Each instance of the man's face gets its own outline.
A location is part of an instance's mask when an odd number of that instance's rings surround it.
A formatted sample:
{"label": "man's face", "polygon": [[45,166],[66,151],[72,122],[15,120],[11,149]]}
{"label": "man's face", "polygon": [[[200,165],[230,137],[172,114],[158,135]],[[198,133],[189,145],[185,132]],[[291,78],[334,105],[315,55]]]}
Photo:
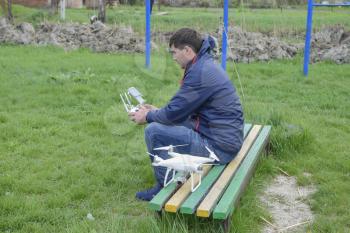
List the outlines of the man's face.
{"label": "man's face", "polygon": [[186,45],[183,49],[175,48],[173,44],[170,48],[170,53],[171,53],[174,60],[180,65],[182,69],[185,69],[187,64],[193,59],[191,56],[191,51],[188,50],[192,49],[187,46]]}

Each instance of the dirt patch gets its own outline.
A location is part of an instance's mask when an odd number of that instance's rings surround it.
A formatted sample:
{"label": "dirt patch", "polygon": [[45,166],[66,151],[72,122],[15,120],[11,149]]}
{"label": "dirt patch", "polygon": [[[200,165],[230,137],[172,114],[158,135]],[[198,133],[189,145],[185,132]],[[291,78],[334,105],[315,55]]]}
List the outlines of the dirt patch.
{"label": "dirt patch", "polygon": [[92,24],[85,24],[71,23],[63,24],[43,23],[39,25],[37,30],[35,31],[33,26],[28,23],[22,23],[17,26],[12,25],[4,18],[0,18],[0,43],[30,44],[41,45],[53,45],[62,47],[67,50],[76,49],[82,47],[89,48],[95,52],[144,52],[144,42],[143,38],[134,33],[131,27],[108,27],[98,21]]}
{"label": "dirt patch", "polygon": [[266,225],[262,232],[265,233],[288,232],[305,232],[306,227],[313,221],[314,217],[308,204],[309,195],[315,192],[317,190],[312,186],[308,186],[298,187],[295,177],[290,177],[279,175],[274,180],[266,189],[260,199],[266,206],[272,217],[273,221],[269,223],[266,219]]}
{"label": "dirt patch", "polygon": [[[232,27],[228,29],[228,35],[229,47],[232,49],[229,52],[229,58],[239,62],[243,62],[247,63],[255,61],[268,61],[274,59],[288,59],[294,57],[299,52],[304,51],[304,43],[293,44],[284,42],[275,37],[268,36],[257,32],[247,32],[238,27]],[[350,63],[350,32],[345,30],[343,26],[334,26],[325,28],[317,32],[312,35],[311,52],[311,62],[315,63],[316,62],[327,60],[333,61],[339,64]],[[222,31],[217,34],[221,37]]]}
{"label": "dirt patch", "polygon": [[[274,59],[288,59],[294,57],[301,48],[302,50],[302,44],[289,44],[282,41],[274,37],[270,37],[262,34],[263,33],[249,32],[245,31],[238,27],[230,27],[228,31],[228,49],[227,58],[234,61],[239,62],[248,63],[256,61],[268,61]],[[174,32],[158,32],[151,35],[156,39],[158,43],[167,43]],[[218,38],[218,46],[221,47],[222,30],[215,33],[207,33],[209,34],[217,38]],[[216,55],[218,59],[221,55],[220,50]]]}
{"label": "dirt patch", "polygon": [[350,63],[350,32],[345,31],[344,27],[340,26],[336,26],[334,27],[329,27],[324,29],[319,32],[315,33],[312,38],[312,49],[311,58],[312,62],[316,62],[324,60],[330,60],[340,64],[346,63]]}
{"label": "dirt patch", "polygon": [[35,35],[35,31],[32,25],[28,23],[22,23],[16,26],[16,27],[11,24],[4,18],[0,18],[0,42],[20,44],[30,44],[33,42]]}
{"label": "dirt patch", "polygon": [[[229,27],[228,32],[228,58],[237,62],[249,63],[256,61],[267,61],[275,59],[288,59],[292,58],[304,50],[304,43],[288,43],[276,37],[271,36],[258,32],[250,32],[243,30],[239,27]],[[350,63],[350,32],[347,32],[342,26],[335,26],[333,27],[325,28],[318,32],[313,34],[311,54],[311,62],[317,62],[325,60],[330,60],[339,64]],[[174,32],[156,32],[151,35],[158,43],[167,43]],[[219,47],[221,46],[222,30],[219,30],[215,33],[208,33],[218,38]],[[217,55],[218,59],[221,55],[220,53]],[[299,35],[299,37],[303,37],[306,35]]]}
{"label": "dirt patch", "polygon": [[[269,37],[258,32],[249,32],[245,31],[238,27],[229,27],[227,32],[228,36],[228,41],[229,49],[228,58],[240,62],[248,63],[256,61],[268,61],[274,59],[289,59],[295,56],[300,49],[302,48],[301,45],[289,44],[280,40],[275,37]],[[218,34],[221,39],[222,31],[218,33]]]}
{"label": "dirt patch", "polygon": [[[0,18],[0,43],[30,44],[41,45],[53,45],[62,47],[67,50],[76,49],[82,47],[89,48],[95,52],[106,52],[110,53],[125,52],[144,52],[144,37],[134,32],[131,27],[113,27],[107,26],[98,21],[92,24],[83,24],[73,23],[57,24],[44,22],[35,30],[33,26],[29,23],[22,23],[18,25],[12,25],[4,18]],[[292,58],[299,52],[303,50],[303,43],[295,44],[285,42],[275,37],[268,36],[258,32],[247,32],[238,27],[230,27],[228,30],[228,43],[229,45],[228,58],[238,62],[250,63],[256,61],[267,61],[275,59],[288,59]],[[317,33],[313,34],[311,58],[312,63],[324,60],[330,60],[340,64],[345,63],[350,63],[350,32],[345,31],[344,27],[335,26],[324,29]],[[174,32],[154,32],[152,40],[158,44],[168,43],[169,39]],[[215,33],[209,33],[218,38],[222,38],[222,30]],[[152,42],[153,49],[158,47]]]}

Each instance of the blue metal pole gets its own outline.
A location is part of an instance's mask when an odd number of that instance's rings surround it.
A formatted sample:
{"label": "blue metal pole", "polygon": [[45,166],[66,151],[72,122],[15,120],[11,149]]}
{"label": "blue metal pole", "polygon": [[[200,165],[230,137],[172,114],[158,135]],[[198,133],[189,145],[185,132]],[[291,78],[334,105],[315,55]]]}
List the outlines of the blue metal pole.
{"label": "blue metal pole", "polygon": [[310,57],[310,47],[311,41],[312,23],[313,5],[313,0],[308,0],[308,10],[307,14],[306,33],[305,41],[304,54],[304,67],[303,71],[305,76],[309,75],[308,74],[308,68]]}
{"label": "blue metal pole", "polygon": [[145,64],[146,68],[150,68],[150,64],[151,48],[151,3],[150,1],[152,0],[145,0],[146,6],[146,13],[145,11],[146,18],[146,22],[145,41],[145,52],[146,60]]}
{"label": "blue metal pole", "polygon": [[227,36],[228,28],[228,10],[229,0],[224,0],[224,12],[223,22],[224,26],[222,36],[222,58],[221,65],[224,70],[226,70],[226,65],[227,47],[227,40],[228,34]]}

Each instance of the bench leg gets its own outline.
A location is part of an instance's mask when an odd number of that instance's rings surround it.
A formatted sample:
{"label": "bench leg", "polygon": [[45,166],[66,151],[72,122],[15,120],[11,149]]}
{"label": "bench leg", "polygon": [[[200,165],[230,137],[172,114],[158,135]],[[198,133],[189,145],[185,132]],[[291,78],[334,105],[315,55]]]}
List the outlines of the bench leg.
{"label": "bench leg", "polygon": [[158,211],[155,212],[156,216],[156,217],[161,218],[162,218],[162,210]]}
{"label": "bench leg", "polygon": [[267,156],[271,153],[271,143],[269,139],[264,149]]}
{"label": "bench leg", "polygon": [[220,225],[221,225],[222,228],[225,233],[228,233],[230,229],[231,220],[230,217],[227,217],[226,219],[222,221]]}

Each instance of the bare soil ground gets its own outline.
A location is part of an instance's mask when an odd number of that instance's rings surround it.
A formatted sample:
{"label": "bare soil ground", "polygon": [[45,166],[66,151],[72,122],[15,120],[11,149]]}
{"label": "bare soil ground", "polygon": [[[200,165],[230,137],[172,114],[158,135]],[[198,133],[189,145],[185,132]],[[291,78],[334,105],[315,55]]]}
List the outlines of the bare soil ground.
{"label": "bare soil ground", "polygon": [[[36,30],[30,23],[23,22],[17,25],[12,25],[4,18],[0,18],[0,43],[28,44],[43,45],[53,45],[62,47],[67,50],[77,49],[81,47],[89,48],[95,52],[106,52],[110,53],[125,52],[144,52],[144,38],[133,31],[132,27],[110,27],[105,25],[98,21],[92,24],[87,24],[69,23],[63,24],[41,23]],[[298,52],[303,50],[303,44],[294,44],[285,42],[275,37],[268,36],[258,32],[247,32],[238,27],[230,27],[228,30],[228,37],[229,49],[228,58],[240,62],[248,63],[256,61],[268,61],[274,59],[289,59],[294,57]],[[346,63],[350,63],[350,32],[345,31],[343,27],[337,26],[326,28],[325,29],[313,35],[312,46],[311,61],[316,62],[324,60],[330,60],[339,64]],[[154,33],[153,40],[157,43],[166,43],[174,32]],[[215,33],[209,33],[221,39],[222,30]],[[156,47],[154,42],[152,47]]]}
{"label": "bare soil ground", "polygon": [[[305,232],[308,225],[312,223],[314,217],[308,204],[308,200],[311,194],[312,194],[317,190],[312,186],[298,186],[295,178],[286,176],[278,175],[273,181],[265,190],[263,196],[259,197],[264,204],[271,215],[273,221],[264,220],[266,224],[262,232],[265,233],[290,232]],[[304,175],[309,176],[309,173]]]}
{"label": "bare soil ground", "polygon": [[0,42],[7,43],[45,45],[53,45],[61,47],[67,50],[77,49],[81,47],[89,48],[95,52],[107,52],[111,53],[116,52],[143,52],[144,47],[143,38],[134,33],[131,27],[109,27],[98,21],[93,24],[83,24],[73,23],[61,24],[43,23],[35,30],[33,26],[29,23],[22,23],[18,25],[11,25],[5,18],[0,18]]}

